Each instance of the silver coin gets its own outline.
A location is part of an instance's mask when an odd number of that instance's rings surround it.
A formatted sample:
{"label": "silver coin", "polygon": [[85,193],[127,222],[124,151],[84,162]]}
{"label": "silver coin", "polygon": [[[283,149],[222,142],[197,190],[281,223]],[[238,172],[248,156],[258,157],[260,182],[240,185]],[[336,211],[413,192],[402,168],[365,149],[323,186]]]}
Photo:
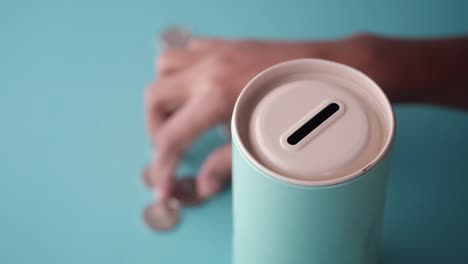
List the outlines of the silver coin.
{"label": "silver coin", "polygon": [[179,209],[180,211],[178,204],[175,203],[173,199],[165,201],[161,200],[145,208],[143,217],[146,224],[152,229],[158,231],[167,231],[175,227],[179,221],[180,216]]}
{"label": "silver coin", "polygon": [[181,27],[170,27],[163,32],[160,37],[160,41],[165,46],[163,47],[171,49],[174,48],[184,48],[188,43],[190,41],[191,35],[188,29]]}

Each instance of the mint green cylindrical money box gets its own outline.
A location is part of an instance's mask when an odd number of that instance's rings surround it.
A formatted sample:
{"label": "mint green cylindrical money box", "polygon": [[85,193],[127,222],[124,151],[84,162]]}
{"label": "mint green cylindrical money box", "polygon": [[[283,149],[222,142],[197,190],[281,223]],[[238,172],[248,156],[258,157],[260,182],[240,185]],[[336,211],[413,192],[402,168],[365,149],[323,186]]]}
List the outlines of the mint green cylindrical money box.
{"label": "mint green cylindrical money box", "polygon": [[391,105],[381,89],[370,79],[362,73],[350,67],[333,62],[315,59],[301,59],[278,64],[262,72],[246,85],[235,105],[232,121],[233,163],[233,211],[234,223],[233,246],[233,264],[240,264],[367,264],[376,263],[384,210],[385,193],[388,170],[388,153],[394,137],[395,123]]}

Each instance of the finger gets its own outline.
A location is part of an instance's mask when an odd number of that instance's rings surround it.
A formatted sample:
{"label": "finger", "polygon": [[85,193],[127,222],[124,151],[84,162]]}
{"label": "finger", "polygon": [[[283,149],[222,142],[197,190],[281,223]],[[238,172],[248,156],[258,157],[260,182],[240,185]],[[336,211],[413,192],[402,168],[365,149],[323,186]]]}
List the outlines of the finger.
{"label": "finger", "polygon": [[200,60],[203,54],[198,51],[190,51],[186,49],[167,49],[159,55],[156,61],[156,66],[159,76],[166,76],[182,70],[192,65]]}
{"label": "finger", "polygon": [[212,38],[194,38],[189,41],[187,48],[190,50],[197,51],[206,51],[215,49],[221,46],[227,42],[224,40]]}
{"label": "finger", "polygon": [[223,119],[225,115],[225,110],[223,106],[223,100],[214,94],[213,95],[199,96],[193,98],[189,100],[165,123],[161,126],[157,142],[158,144],[170,146],[170,153],[180,152],[185,150],[202,132],[211,127]]}
{"label": "finger", "polygon": [[148,185],[156,189],[160,199],[169,199],[171,194],[171,190],[173,182],[174,177],[173,176],[177,165],[179,161],[176,156],[166,155],[163,150],[158,149],[150,167],[149,176],[147,179],[149,183]]}
{"label": "finger", "polygon": [[174,78],[156,82],[150,85],[145,92],[144,98],[145,102],[146,120],[149,135],[153,140],[156,136],[159,129],[176,110],[185,102],[188,95],[186,90],[182,88],[183,86],[179,84],[177,79]]}
{"label": "finger", "polygon": [[197,179],[197,193],[204,199],[208,198],[220,192],[229,180],[231,176],[231,170],[232,166],[231,161],[231,152],[232,144],[225,144],[220,147],[210,154],[203,164],[199,172]]}
{"label": "finger", "polygon": [[175,168],[179,161],[183,153],[202,132],[215,124],[220,118],[220,112],[216,106],[219,102],[206,103],[211,100],[200,97],[201,99],[190,101],[184,106],[172,117],[161,128],[157,136],[156,142],[157,148],[157,155],[154,163],[152,177],[154,177],[153,181],[160,192],[164,196],[170,193]]}

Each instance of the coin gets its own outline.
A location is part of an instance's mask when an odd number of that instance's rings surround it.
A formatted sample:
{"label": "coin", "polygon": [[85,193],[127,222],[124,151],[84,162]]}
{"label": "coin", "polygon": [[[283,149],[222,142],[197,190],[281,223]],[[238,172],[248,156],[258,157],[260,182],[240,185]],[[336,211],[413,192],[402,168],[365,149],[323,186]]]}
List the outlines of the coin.
{"label": "coin", "polygon": [[176,179],[173,185],[172,194],[172,196],[180,202],[181,206],[185,207],[198,205],[202,200],[197,193],[196,188],[196,183],[195,178],[191,177],[192,178],[186,178]]}
{"label": "coin", "polygon": [[163,32],[160,37],[160,40],[165,47],[168,48],[184,48],[188,43],[191,37],[190,31],[183,27],[170,27]]}
{"label": "coin", "polygon": [[167,231],[175,227],[179,221],[179,207],[176,201],[172,199],[167,200],[160,200],[144,209],[144,220],[147,225],[154,230],[159,231]]}

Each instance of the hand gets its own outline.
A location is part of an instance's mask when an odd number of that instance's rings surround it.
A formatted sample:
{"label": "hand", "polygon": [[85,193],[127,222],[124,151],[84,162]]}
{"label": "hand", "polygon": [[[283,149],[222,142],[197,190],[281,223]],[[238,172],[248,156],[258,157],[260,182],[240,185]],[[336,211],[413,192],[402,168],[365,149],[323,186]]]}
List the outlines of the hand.
{"label": "hand", "polygon": [[[250,41],[234,41],[207,39],[193,39],[186,48],[165,50],[157,59],[157,80],[149,85],[145,94],[145,101],[149,134],[157,150],[149,175],[149,181],[152,186],[156,187],[162,197],[170,196],[171,186],[175,169],[183,153],[201,133],[218,123],[223,123],[228,125],[236,99],[243,87],[257,74],[268,67],[277,63],[291,59],[308,57],[325,58],[354,58],[353,52],[345,52],[355,41],[352,37],[347,45],[337,46],[342,42],[272,42]],[[231,145],[227,144],[220,147],[208,156],[198,174],[196,184],[198,194],[203,200],[219,192],[229,179],[231,171]]]}
{"label": "hand", "polygon": [[[196,39],[191,41],[186,48],[168,50],[161,54],[157,60],[157,79],[147,89],[145,95],[148,128],[150,136],[157,149],[157,154],[152,162],[149,182],[160,191],[162,198],[170,195],[173,174],[182,154],[203,131],[218,123],[228,124],[236,98],[246,83],[261,71],[274,64],[294,58],[320,58],[340,62],[361,70],[377,82],[393,102],[428,102],[454,106],[467,107],[464,77],[466,66],[459,58],[467,56],[467,38],[440,40],[400,40],[365,34],[359,34],[343,39],[325,42],[282,42],[234,41],[207,39]],[[220,191],[230,176],[231,164],[231,145],[224,145],[210,154],[200,169],[197,179],[197,193],[205,199]],[[448,91],[441,89],[439,83],[444,83],[451,87]],[[431,60],[427,60],[429,53]]]}

